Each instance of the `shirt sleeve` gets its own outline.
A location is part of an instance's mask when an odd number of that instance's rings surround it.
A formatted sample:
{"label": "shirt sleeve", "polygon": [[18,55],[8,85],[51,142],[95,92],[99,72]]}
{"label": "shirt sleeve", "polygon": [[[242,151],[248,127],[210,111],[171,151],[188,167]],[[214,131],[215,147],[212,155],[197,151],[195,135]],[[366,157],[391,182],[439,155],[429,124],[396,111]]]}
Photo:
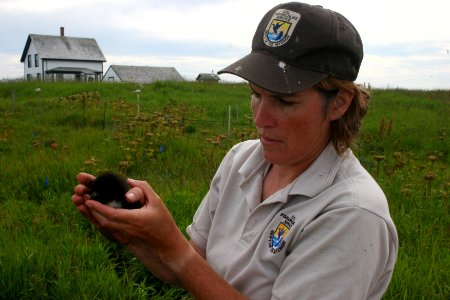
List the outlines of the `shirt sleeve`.
{"label": "shirt sleeve", "polygon": [[222,176],[222,171],[224,162],[222,162],[217,171],[211,183],[210,188],[208,192],[197,209],[196,213],[194,214],[193,221],[187,228],[186,231],[192,241],[199,247],[204,251],[206,251],[207,244],[210,231],[219,199],[219,187]]}
{"label": "shirt sleeve", "polygon": [[227,153],[221,162],[211,182],[209,191],[205,196],[197,210],[193,218],[193,222],[187,227],[186,231],[193,242],[204,251],[206,251],[207,244],[210,231],[221,194],[221,188],[226,180],[230,175],[230,171],[233,164],[236,163],[234,159],[241,149],[250,147],[256,143],[250,141],[245,142],[234,145]]}
{"label": "shirt sleeve", "polygon": [[394,240],[385,221],[377,215],[364,209],[355,207],[345,207],[324,212],[303,229],[295,241],[289,247],[284,261],[273,287],[272,299],[380,299],[387,287],[391,278],[396,256],[396,248]]}
{"label": "shirt sleeve", "polygon": [[204,251],[206,251],[207,243],[212,221],[215,212],[210,211],[210,207],[209,203],[213,200],[209,200],[213,197],[210,196],[211,192],[210,190],[202,201],[195,214],[192,223],[187,227],[186,231],[190,238],[198,247]]}

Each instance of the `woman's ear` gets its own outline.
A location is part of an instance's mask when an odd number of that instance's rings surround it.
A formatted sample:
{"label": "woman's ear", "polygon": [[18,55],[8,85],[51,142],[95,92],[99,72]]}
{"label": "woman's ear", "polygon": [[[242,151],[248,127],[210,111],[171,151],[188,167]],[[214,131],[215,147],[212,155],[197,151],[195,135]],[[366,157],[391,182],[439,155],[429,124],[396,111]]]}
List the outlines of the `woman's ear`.
{"label": "woman's ear", "polygon": [[330,122],[336,120],[340,118],[345,114],[353,99],[354,93],[349,91],[341,90],[340,90],[331,104],[329,108],[329,110],[328,117]]}

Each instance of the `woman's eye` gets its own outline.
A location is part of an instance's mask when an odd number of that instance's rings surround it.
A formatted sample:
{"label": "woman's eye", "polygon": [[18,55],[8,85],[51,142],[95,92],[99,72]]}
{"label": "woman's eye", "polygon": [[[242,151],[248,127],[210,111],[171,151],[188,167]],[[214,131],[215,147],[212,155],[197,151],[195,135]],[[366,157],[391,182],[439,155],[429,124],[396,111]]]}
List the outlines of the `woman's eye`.
{"label": "woman's eye", "polygon": [[253,92],[254,93],[252,93],[250,98],[253,103],[255,102],[259,102],[261,99],[261,95]]}
{"label": "woman's eye", "polygon": [[287,100],[281,98],[277,98],[277,102],[281,104],[282,105],[289,106],[294,104],[295,102]]}

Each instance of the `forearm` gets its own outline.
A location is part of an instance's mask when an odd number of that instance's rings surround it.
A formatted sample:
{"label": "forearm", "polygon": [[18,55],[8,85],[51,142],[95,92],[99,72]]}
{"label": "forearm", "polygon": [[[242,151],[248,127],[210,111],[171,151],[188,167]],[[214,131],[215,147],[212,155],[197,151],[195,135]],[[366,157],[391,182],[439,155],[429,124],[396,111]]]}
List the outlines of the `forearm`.
{"label": "forearm", "polygon": [[181,286],[190,292],[197,299],[247,299],[216,273],[190,244],[184,256],[177,260],[176,266],[170,266],[176,275],[177,281]]}
{"label": "forearm", "polygon": [[[166,282],[180,286],[191,292],[198,299],[210,299],[214,298],[225,299],[240,299],[245,298],[210,268],[204,258],[205,254],[203,250],[192,245],[178,228],[170,213],[148,183],[129,180],[131,188],[126,197],[132,197],[134,201],[145,199],[140,203],[145,203],[141,209],[136,210],[116,209],[91,200],[84,201],[85,187],[79,187],[80,191],[76,192],[74,201],[79,206],[85,207],[98,229],[106,232],[129,249],[154,275]],[[86,184],[86,175],[82,175],[79,181]]]}
{"label": "forearm", "polygon": [[204,258],[202,249],[196,249],[180,232],[178,234],[174,232],[171,243],[171,247],[164,247],[162,250],[154,247],[142,247],[142,245],[136,246],[130,243],[127,247],[146,267],[150,271],[161,280],[185,289],[191,293],[197,299],[247,299],[222,278],[209,266]]}

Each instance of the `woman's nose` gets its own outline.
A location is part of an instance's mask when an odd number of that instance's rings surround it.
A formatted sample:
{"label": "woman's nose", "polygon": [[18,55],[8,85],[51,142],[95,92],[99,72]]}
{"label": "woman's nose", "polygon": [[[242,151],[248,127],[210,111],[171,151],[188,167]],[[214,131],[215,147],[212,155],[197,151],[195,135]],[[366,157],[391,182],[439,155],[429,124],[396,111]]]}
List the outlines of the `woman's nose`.
{"label": "woman's nose", "polygon": [[261,128],[266,127],[270,127],[274,125],[273,110],[271,106],[269,101],[263,97],[257,101],[256,101],[252,104],[255,126]]}

